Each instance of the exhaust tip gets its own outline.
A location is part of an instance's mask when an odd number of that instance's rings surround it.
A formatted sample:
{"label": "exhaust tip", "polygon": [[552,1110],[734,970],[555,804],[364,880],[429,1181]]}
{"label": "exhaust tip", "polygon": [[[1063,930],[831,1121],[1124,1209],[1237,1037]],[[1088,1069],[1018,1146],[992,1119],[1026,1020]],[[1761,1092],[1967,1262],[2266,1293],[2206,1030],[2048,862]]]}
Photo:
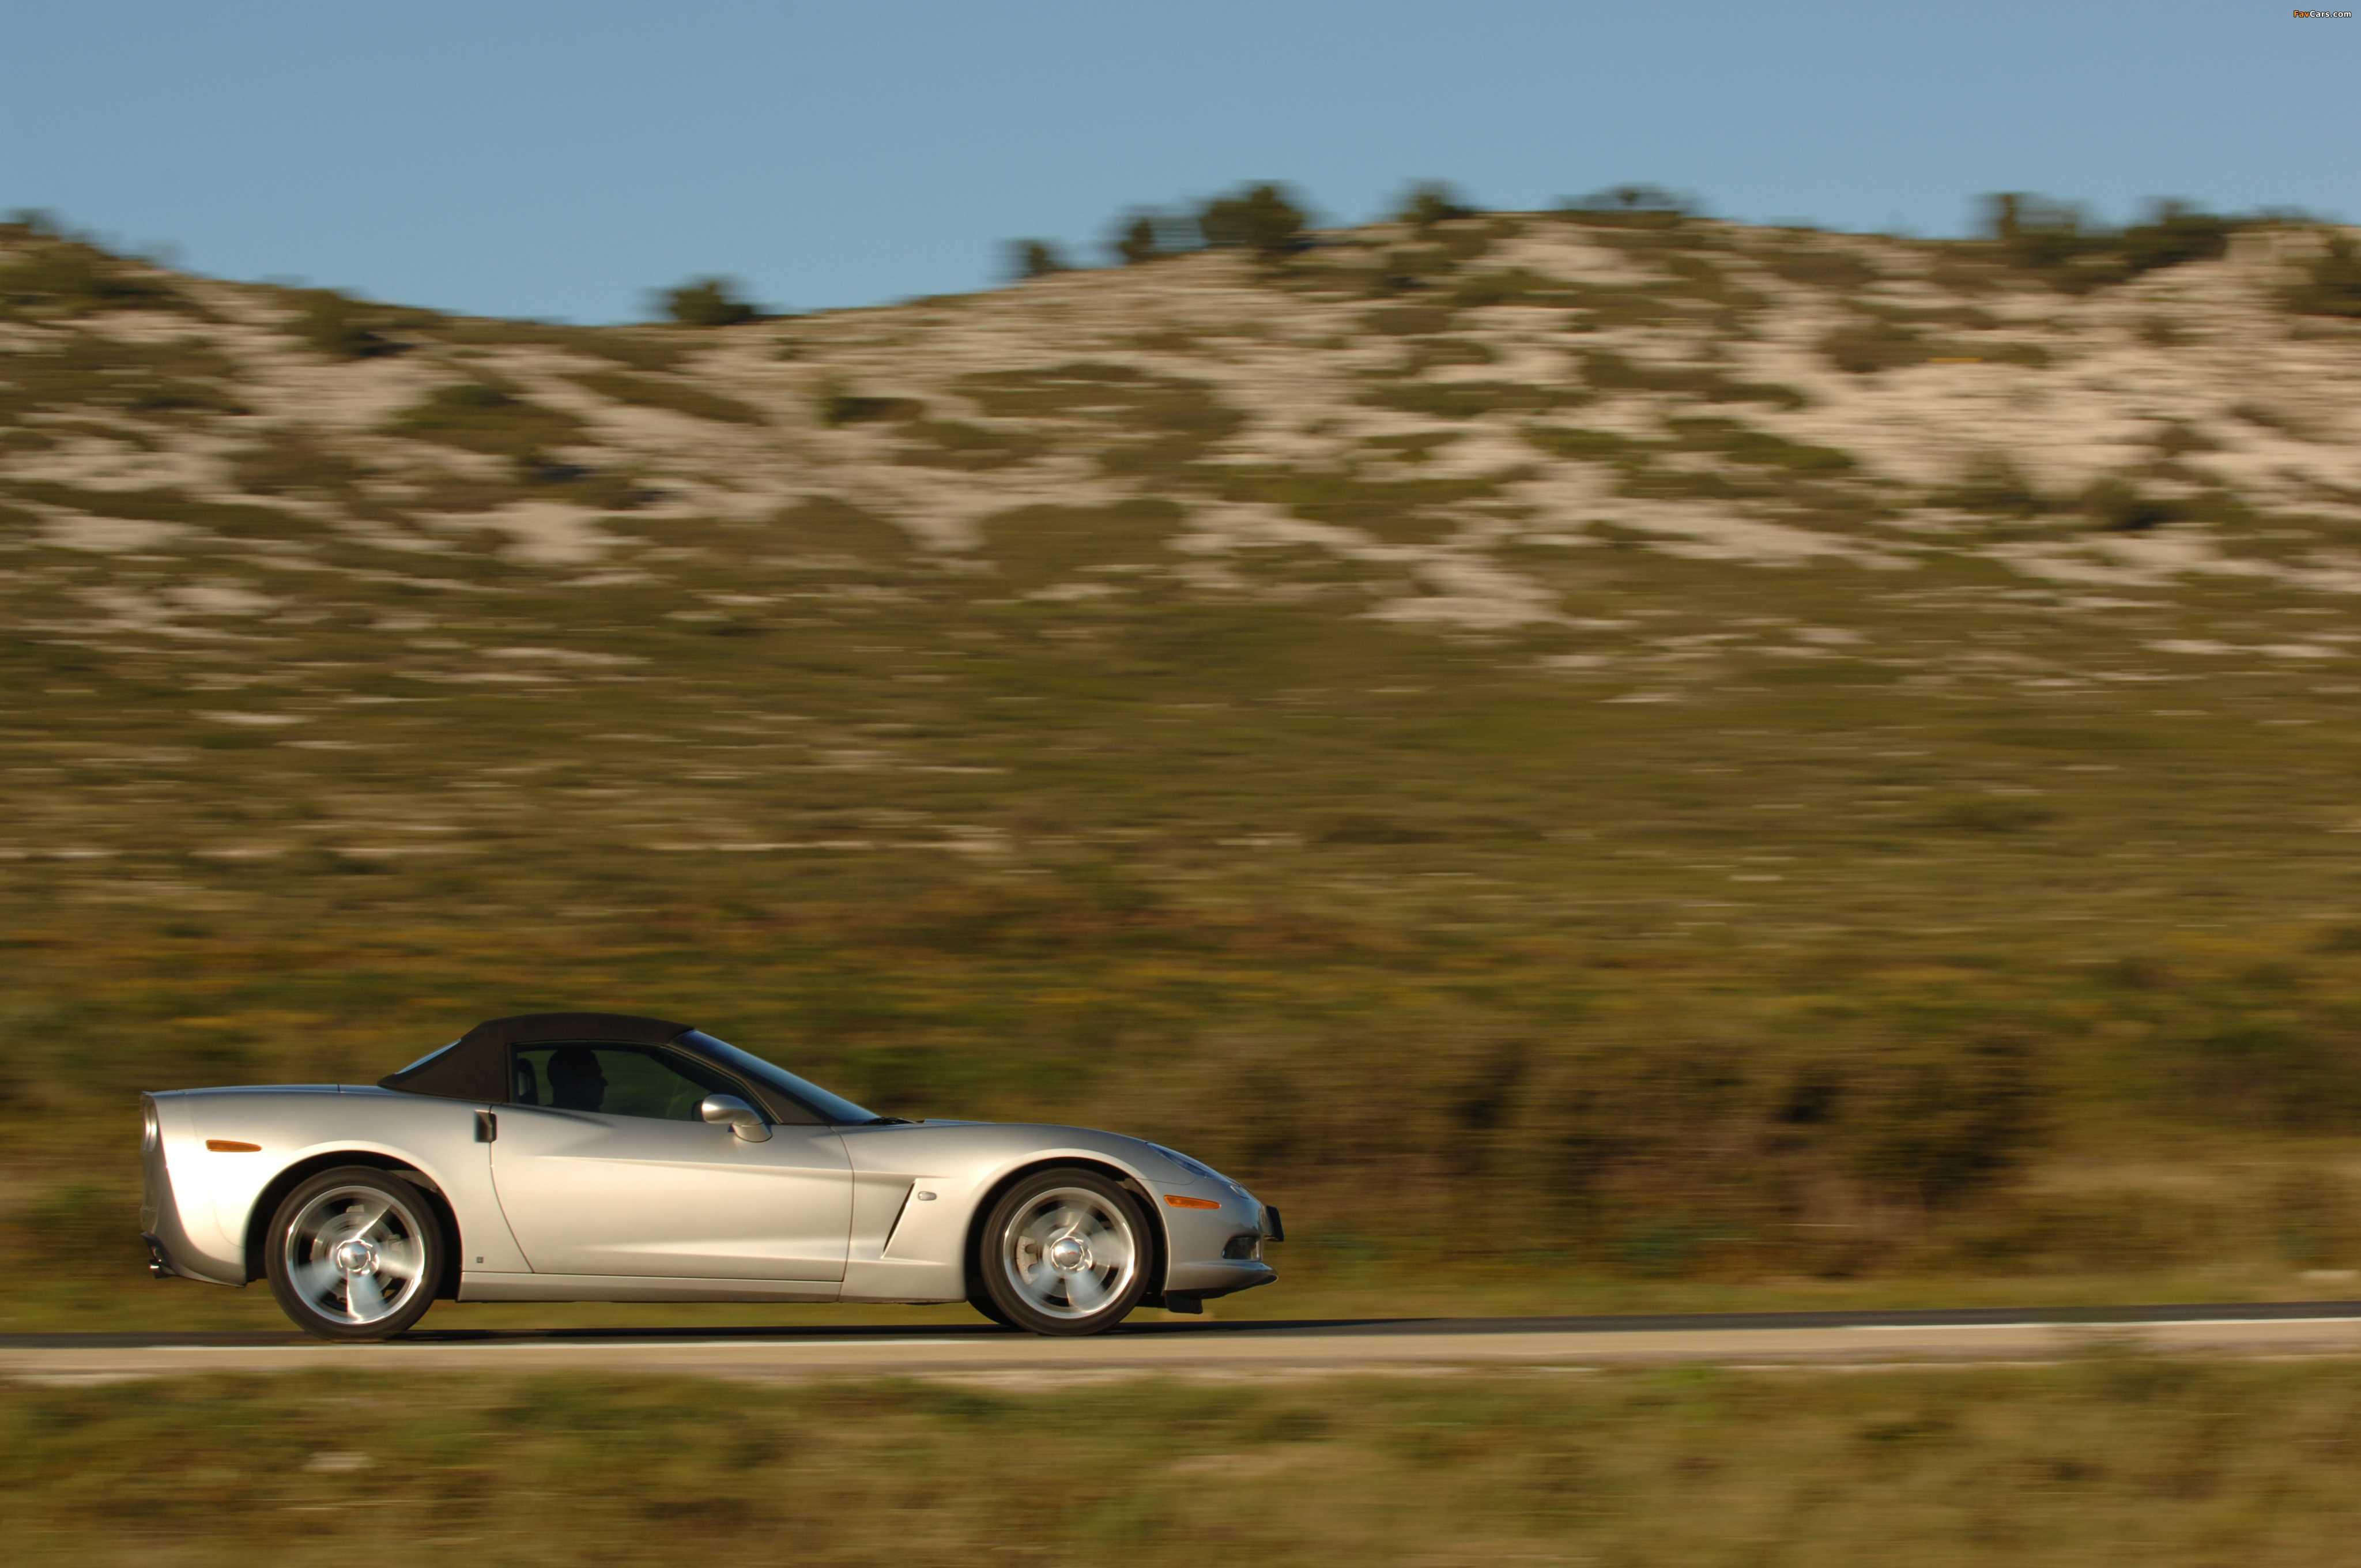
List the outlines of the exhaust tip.
{"label": "exhaust tip", "polygon": [[169,1254],[158,1238],[151,1234],[141,1237],[147,1244],[148,1251],[148,1269],[151,1277],[160,1279],[179,1277],[179,1272],[173,1266]]}

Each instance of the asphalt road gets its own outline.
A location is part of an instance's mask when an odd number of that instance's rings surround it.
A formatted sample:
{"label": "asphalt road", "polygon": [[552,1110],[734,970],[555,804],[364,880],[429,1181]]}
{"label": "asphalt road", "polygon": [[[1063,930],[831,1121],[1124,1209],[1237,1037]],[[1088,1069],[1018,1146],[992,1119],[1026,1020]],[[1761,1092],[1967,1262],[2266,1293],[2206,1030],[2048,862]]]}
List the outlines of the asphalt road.
{"label": "asphalt road", "polygon": [[326,1368],[456,1372],[634,1371],[774,1382],[829,1376],[961,1376],[1022,1381],[1029,1375],[1312,1376],[1457,1366],[1584,1367],[1680,1363],[1761,1365],[2041,1361],[2069,1356],[2103,1338],[2165,1354],[2285,1357],[2361,1356],[2361,1300],[2033,1310],[1981,1310],[1512,1318],[1141,1322],[1084,1341],[1034,1338],[980,1322],[936,1326],[496,1331],[427,1328],[385,1343],[338,1346],[288,1334],[65,1333],[0,1335],[0,1377],[58,1383],[100,1382],[202,1372],[278,1372]]}

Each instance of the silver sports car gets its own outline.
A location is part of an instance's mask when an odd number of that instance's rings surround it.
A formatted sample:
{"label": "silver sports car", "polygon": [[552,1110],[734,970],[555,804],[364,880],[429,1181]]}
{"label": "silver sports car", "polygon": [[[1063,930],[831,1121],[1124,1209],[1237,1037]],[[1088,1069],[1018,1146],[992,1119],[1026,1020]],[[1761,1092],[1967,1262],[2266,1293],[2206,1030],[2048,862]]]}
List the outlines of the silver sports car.
{"label": "silver sports car", "polygon": [[284,1311],[304,1330],[338,1341],[382,1338],[411,1328],[435,1299],[966,1302],[1002,1324],[1045,1334],[1089,1334],[1112,1327],[1142,1303],[1177,1312],[1275,1278],[1261,1251],[1283,1234],[1278,1212],[1211,1168],[1164,1146],[1118,1135],[1055,1125],[906,1121],[869,1111],[689,1025],[637,1016],[567,1013],[493,1019],[374,1085],[306,1085],[160,1091],[143,1095],[144,1231],[153,1274],[239,1287],[265,1277]]}

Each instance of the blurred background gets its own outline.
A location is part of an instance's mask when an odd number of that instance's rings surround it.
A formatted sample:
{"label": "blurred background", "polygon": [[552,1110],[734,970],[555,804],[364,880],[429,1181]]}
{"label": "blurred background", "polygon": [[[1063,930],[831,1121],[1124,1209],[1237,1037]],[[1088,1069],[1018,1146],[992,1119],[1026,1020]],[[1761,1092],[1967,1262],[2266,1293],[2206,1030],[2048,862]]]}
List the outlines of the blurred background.
{"label": "blurred background", "polygon": [[[376,1079],[492,1015],[582,1007],[677,1016],[887,1113],[1106,1124],[1189,1149],[1285,1207],[1283,1284],[1233,1306],[1247,1316],[2347,1298],[2361,1265],[2361,800],[2354,794],[2361,285],[2351,170],[2252,133],[2290,103],[2334,104],[2349,24],[2170,5],[2141,13],[1474,9],[1202,6],[1186,16],[710,5],[341,13],[258,4],[179,16],[118,5],[26,18],[1,74],[0,382],[0,1330],[276,1328],[267,1298],[146,1279],[135,1221],[139,1089]],[[1719,1473],[1685,1433],[1787,1404],[1769,1385],[1637,1378],[1562,1409],[1499,1391],[1384,1398],[1385,1466],[1460,1477],[1449,1508],[1514,1515],[1522,1545],[1572,1539],[1606,1462],[1577,1432],[1511,1475],[1479,1464],[1486,1431],[1642,1431],[1651,1486],[1787,1498],[1784,1477]],[[2230,1540],[2258,1496],[2216,1451],[2158,1447],[2087,1509],[2069,1449],[1988,1416],[1993,1384],[1934,1379],[1889,1402],[1813,1394],[1830,1466],[1919,1477],[1933,1530],[1998,1557],[2032,1538],[1944,1502],[1971,1473],[2017,1476],[2063,1541],[2166,1475],[2212,1475]],[[505,1391],[387,1442],[417,1463],[468,1467],[490,1442],[534,1456],[453,1486],[573,1486],[642,1426],[685,1445],[697,1391]],[[2349,1392],[2100,1355],[2040,1388],[2059,1428],[2119,1445],[2200,1406],[2329,1458],[2350,1450]],[[5,1419],[121,1455],[231,1409],[295,1469],[341,1452],[264,1385],[13,1396]],[[1324,1395],[1211,1409],[1162,1390],[1203,1475],[1335,1458]],[[875,1409],[951,1453],[994,1426],[1062,1442],[1021,1399],[903,1392],[803,1409],[812,1431]],[[831,1320],[826,1310],[438,1308],[470,1324]],[[1106,1505],[1058,1541],[1213,1540],[1187,1507]],[[802,1450],[770,1427],[724,1455],[719,1519]],[[1746,1540],[1803,1539],[1767,1501]],[[67,1497],[29,1459],[10,1484]]]}
{"label": "blurred background", "polygon": [[1385,223],[1315,232],[1289,188],[1265,184],[1137,222],[1134,256],[985,291],[857,313],[765,315],[716,280],[675,288],[661,323],[590,330],[477,318],[159,271],[32,219],[3,231],[9,309],[7,811],[9,1223],[42,1266],[12,1277],[10,1311],[142,1318],[129,1148],[138,1088],[377,1078],[489,1015],[579,1006],[680,1016],[889,1112],[1115,1124],[1200,1152],[1285,1201],[1296,1310],[1376,1298],[1460,1306],[1795,1296],[2284,1294],[2343,1288],[2357,1257],[2350,1136],[2361,1115],[2345,599],[2360,481],[2345,433],[2356,267],[2334,225],[2166,205],[2124,227],[2032,196],[1994,202],[1982,236],[1927,242],[1722,224],[1643,186],[1516,215],[1422,186]]}

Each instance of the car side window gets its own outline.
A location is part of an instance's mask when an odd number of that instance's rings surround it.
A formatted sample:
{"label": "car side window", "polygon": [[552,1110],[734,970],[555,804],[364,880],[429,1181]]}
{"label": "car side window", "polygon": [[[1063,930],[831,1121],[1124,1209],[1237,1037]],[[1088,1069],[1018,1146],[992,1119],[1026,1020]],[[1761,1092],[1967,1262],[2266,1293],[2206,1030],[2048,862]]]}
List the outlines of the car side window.
{"label": "car side window", "polygon": [[711,1093],[744,1094],[741,1088],[710,1068],[659,1047],[584,1043],[517,1047],[511,1054],[513,1103],[647,1118],[694,1122],[701,1120],[699,1105]]}

